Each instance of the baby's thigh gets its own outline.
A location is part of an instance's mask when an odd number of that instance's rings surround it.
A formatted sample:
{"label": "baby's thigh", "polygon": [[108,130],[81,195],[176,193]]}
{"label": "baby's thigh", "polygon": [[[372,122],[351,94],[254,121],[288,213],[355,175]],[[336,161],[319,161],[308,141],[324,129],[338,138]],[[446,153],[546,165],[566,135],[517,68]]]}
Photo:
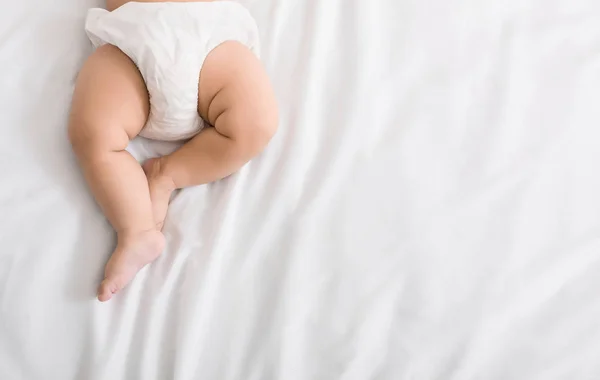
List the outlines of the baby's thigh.
{"label": "baby's thigh", "polygon": [[[262,128],[271,126],[276,129],[278,115],[275,97],[270,81],[262,64],[255,54],[242,44],[234,41],[229,41],[220,45],[211,52],[206,59],[200,74],[199,87],[199,100],[198,109],[201,116],[221,132],[229,136],[249,130],[254,125],[258,125]],[[231,122],[218,124],[217,120],[225,113]]]}
{"label": "baby's thigh", "polygon": [[111,45],[104,45],[96,50],[85,63],[78,76],[73,97],[69,130],[71,137],[77,141],[101,138],[111,140],[110,143],[116,143],[117,138],[119,146],[128,142],[129,138],[136,136],[145,124],[149,111],[149,103],[147,90],[142,77],[134,63],[122,52],[117,48]]}

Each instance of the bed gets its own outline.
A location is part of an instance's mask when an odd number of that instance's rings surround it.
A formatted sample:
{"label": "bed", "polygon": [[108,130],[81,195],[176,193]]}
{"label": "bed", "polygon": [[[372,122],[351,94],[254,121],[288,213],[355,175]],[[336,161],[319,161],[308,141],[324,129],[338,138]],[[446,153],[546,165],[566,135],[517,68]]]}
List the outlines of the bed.
{"label": "bed", "polygon": [[[157,261],[143,270],[123,293],[105,305],[93,299],[115,237],[86,188],[66,139],[66,121],[76,73],[92,49],[83,31],[84,13],[100,1],[30,0],[5,6],[0,16],[0,212],[0,380],[260,379],[311,380],[596,380],[600,378],[600,2],[593,0],[527,0],[517,1],[443,0],[243,1],[259,23],[265,65],[271,75],[281,107],[281,129],[267,150],[235,175],[216,183],[180,191],[173,200],[165,225],[167,249]],[[139,139],[128,148],[140,160],[172,151],[176,146]]]}

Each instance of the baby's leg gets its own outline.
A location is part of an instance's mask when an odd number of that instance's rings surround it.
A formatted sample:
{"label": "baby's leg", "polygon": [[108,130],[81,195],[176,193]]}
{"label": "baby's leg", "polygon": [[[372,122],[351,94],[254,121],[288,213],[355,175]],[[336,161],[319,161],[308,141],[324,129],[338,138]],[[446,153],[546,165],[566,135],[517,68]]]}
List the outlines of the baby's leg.
{"label": "baby's leg", "polygon": [[117,246],[105,268],[105,277],[98,290],[99,301],[105,301],[128,283],[140,269],[160,255],[164,246],[164,237],[155,227],[147,180],[141,166],[125,149],[130,139],[136,136],[145,124],[149,110],[148,94],[143,79],[133,62],[115,46],[105,45],[96,50],[84,65],[78,77],[74,94],[69,129],[70,139],[92,193],[117,233]]}
{"label": "baby's leg", "polygon": [[199,89],[199,112],[202,117],[210,122],[215,128],[206,128],[181,148],[170,155],[148,161],[144,166],[148,178],[156,222],[161,223],[166,213],[169,197],[174,189],[207,183],[224,178],[236,171],[256,155],[262,151],[277,129],[278,117],[276,101],[268,78],[259,60],[249,49],[237,42],[227,42],[214,49],[208,56],[201,71]]}

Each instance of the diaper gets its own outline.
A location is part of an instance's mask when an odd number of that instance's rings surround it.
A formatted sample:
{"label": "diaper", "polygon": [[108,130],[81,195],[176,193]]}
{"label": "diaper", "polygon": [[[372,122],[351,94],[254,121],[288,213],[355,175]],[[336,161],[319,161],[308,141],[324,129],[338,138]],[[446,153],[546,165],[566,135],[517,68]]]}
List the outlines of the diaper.
{"label": "diaper", "polygon": [[130,2],[111,12],[96,8],[89,10],[86,21],[86,31],[92,43],[96,48],[105,44],[115,45],[128,55],[137,66],[145,81],[150,96],[150,112],[148,120],[139,135],[152,139],[170,141],[186,139],[195,135],[206,125],[197,113],[199,76],[203,63],[210,52],[221,43],[228,41],[236,41],[242,43],[258,55],[259,51],[258,29],[254,20],[248,11],[240,4],[230,1],[211,2],[154,2],[148,3]]}

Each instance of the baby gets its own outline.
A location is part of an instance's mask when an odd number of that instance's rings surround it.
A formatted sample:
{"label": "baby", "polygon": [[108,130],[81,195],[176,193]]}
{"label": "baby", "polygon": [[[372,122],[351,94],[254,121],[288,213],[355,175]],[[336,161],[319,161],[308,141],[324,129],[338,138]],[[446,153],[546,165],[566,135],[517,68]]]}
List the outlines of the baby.
{"label": "baby", "polygon": [[[258,32],[252,17],[242,5],[227,1],[147,1],[107,0],[107,10],[90,9],[86,23],[86,30],[96,49],[83,66],[76,82],[69,124],[69,137],[92,193],[117,234],[117,245],[105,268],[105,275],[96,295],[103,303],[128,284],[140,269],[157,258],[165,247],[165,238],[161,232],[171,194],[176,189],[208,183],[229,176],[263,150],[277,129],[278,115],[274,94],[268,78],[258,58]],[[138,135],[161,140],[191,139],[174,153],[147,161],[142,166],[125,150],[130,140]]]}

